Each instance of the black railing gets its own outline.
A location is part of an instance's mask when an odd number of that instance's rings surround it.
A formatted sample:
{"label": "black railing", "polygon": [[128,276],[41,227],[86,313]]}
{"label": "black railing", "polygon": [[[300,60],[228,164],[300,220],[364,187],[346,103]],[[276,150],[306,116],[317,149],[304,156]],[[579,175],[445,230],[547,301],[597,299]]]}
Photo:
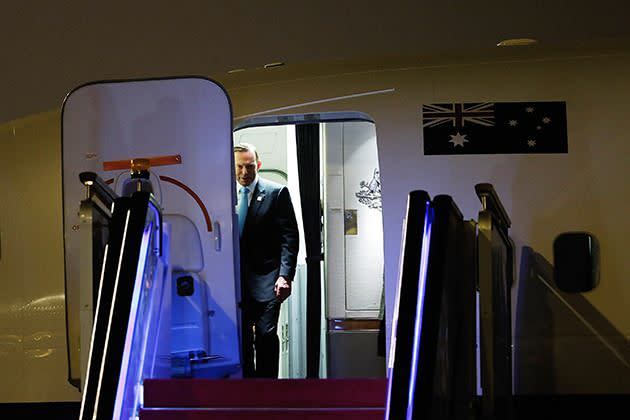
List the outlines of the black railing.
{"label": "black railing", "polygon": [[480,341],[480,355],[481,409],[483,419],[509,419],[513,418],[511,303],[511,287],[513,283],[514,263],[514,247],[508,233],[511,222],[491,184],[477,184],[474,188],[483,206],[478,216],[478,235],[477,242],[478,264],[478,280],[480,311],[479,323]]}
{"label": "black railing", "polygon": [[[512,410],[510,305],[509,294],[513,269],[513,248],[507,233],[510,221],[491,184],[479,184],[476,189],[483,203],[479,223],[464,220],[451,196],[439,195],[432,200],[425,191],[414,191],[409,194],[401,259],[400,276],[395,308],[389,368],[389,380],[386,419],[510,419]],[[479,291],[480,335],[477,339],[477,287]],[[477,343],[481,348],[481,371],[477,372]],[[481,383],[480,400],[477,387],[478,375]]]}
{"label": "black railing", "polygon": [[466,419],[472,415],[470,405],[475,395],[475,315],[474,226],[464,221],[458,208],[449,196],[438,196],[432,202],[426,192],[414,191],[409,194],[399,289],[395,313],[395,325],[390,366],[387,411],[387,419]]}
{"label": "black railing", "polygon": [[[80,258],[74,259],[79,269],[71,274],[67,273],[65,277],[67,354],[68,362],[68,381],[77,388],[81,388],[87,357],[89,342],[89,336],[95,312],[106,243],[109,237],[109,228],[111,217],[111,208],[117,196],[113,190],[96,174],[92,172],[81,172],[78,179],[85,187],[86,194],[79,207],[79,222],[73,229],[78,237],[77,247],[72,251],[81,253]],[[66,253],[71,252],[67,247]]]}
{"label": "black railing", "polygon": [[[96,313],[85,386],[83,392],[80,419],[132,418],[136,412],[144,364],[144,353],[138,349],[146,348],[147,332],[156,330],[150,319],[150,304],[142,303],[153,297],[147,296],[147,290],[157,284],[163,284],[153,278],[145,280],[145,273],[157,276],[163,275],[152,258],[161,256],[161,212],[149,193],[137,192],[130,197],[117,198],[114,203],[110,231]],[[141,360],[131,360],[132,356]],[[138,322],[144,315],[145,319]],[[137,350],[132,352],[132,346]]]}

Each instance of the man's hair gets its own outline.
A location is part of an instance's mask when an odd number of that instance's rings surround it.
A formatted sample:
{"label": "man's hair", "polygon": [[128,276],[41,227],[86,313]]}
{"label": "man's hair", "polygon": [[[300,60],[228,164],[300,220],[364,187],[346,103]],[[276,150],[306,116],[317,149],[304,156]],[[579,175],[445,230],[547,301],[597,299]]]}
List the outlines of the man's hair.
{"label": "man's hair", "polygon": [[240,143],[235,145],[233,149],[235,153],[238,152],[245,152],[250,151],[254,153],[255,155],[256,162],[260,161],[259,160],[259,157],[255,146],[249,143]]}

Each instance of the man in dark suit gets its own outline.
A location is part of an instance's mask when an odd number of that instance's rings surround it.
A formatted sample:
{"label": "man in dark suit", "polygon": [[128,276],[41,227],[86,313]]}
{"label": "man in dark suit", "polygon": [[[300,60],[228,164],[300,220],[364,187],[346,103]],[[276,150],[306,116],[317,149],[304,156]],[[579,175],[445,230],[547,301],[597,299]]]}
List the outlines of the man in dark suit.
{"label": "man in dark suit", "polygon": [[237,184],[237,212],[239,216],[242,299],[242,352],[244,377],[278,377],[279,357],[279,341],[277,332],[280,304],[291,294],[291,283],[295,274],[299,242],[298,229],[288,189],[284,186],[261,178],[258,174],[261,162],[253,145],[242,143],[234,147],[235,168]]}

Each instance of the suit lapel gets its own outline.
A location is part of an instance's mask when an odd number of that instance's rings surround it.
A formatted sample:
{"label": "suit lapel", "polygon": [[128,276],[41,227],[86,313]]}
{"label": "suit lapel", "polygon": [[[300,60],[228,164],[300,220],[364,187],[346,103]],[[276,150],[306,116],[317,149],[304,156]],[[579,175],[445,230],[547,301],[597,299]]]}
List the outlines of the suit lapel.
{"label": "suit lapel", "polygon": [[247,221],[252,220],[256,216],[265,200],[266,196],[265,186],[260,177],[254,191],[248,210]]}

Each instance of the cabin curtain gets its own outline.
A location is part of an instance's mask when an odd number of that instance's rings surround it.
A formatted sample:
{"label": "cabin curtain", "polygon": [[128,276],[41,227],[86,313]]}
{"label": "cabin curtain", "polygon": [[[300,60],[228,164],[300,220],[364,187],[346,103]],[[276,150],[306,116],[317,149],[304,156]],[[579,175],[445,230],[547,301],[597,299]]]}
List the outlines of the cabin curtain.
{"label": "cabin curtain", "polygon": [[301,124],[296,126],[296,141],[300,194],[306,250],[307,280],[306,337],[307,378],[318,378],[319,374],[321,317],[321,261],[323,260],[322,247],[320,185],[319,124]]}

